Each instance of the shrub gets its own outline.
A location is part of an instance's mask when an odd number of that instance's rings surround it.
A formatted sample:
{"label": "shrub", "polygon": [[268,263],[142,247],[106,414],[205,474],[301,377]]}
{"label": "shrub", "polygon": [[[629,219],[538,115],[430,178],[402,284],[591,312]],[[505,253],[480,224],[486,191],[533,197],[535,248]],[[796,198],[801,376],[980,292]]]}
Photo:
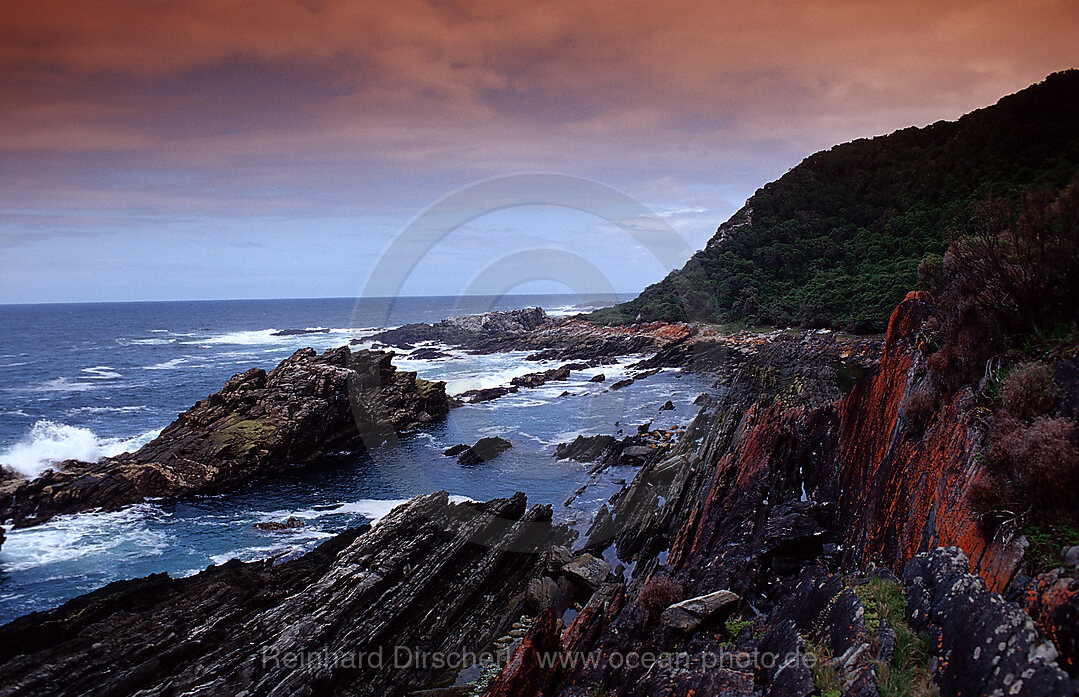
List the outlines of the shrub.
{"label": "shrub", "polygon": [[1064,328],[1074,326],[1079,307],[1079,177],[1056,198],[1044,192],[1030,191],[1014,202],[991,198],[981,206],[972,227],[952,232],[947,250],[942,258],[926,257],[920,269],[920,280],[936,297],[941,326],[940,335],[943,344],[935,363],[948,369],[942,376],[948,391],[981,379],[988,360],[1008,350],[1024,347],[1032,336],[1067,333]]}
{"label": "shrub", "polygon": [[638,596],[638,604],[648,612],[649,619],[653,621],[657,619],[664,610],[671,605],[683,599],[685,592],[679,583],[665,576],[652,576],[645,582]]}
{"label": "shrub", "polygon": [[[1058,510],[1070,510],[1079,500],[1079,429],[1074,421],[1061,417],[1038,416],[1030,425],[1008,413],[994,417],[988,445],[989,463],[998,486],[998,502],[1007,505],[1018,505],[1046,515]],[[986,485],[980,494],[985,499],[990,488]]]}
{"label": "shrub", "polygon": [[921,435],[937,411],[940,401],[940,396],[933,384],[927,380],[913,390],[904,400],[900,407],[900,413],[909,425],[911,433],[915,435]]}
{"label": "shrub", "polygon": [[1010,371],[1004,381],[1000,391],[1002,406],[1007,412],[1021,419],[1028,419],[1048,413],[1055,405],[1059,397],[1059,391],[1053,382],[1053,372],[1045,363],[1029,362],[1018,365]]}

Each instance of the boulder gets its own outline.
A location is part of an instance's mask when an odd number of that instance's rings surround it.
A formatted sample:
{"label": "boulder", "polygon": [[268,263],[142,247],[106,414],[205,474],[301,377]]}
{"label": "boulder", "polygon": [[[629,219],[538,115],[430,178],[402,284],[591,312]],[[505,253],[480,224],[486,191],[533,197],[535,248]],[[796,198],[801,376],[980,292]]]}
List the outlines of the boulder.
{"label": "boulder", "polygon": [[570,459],[580,462],[590,462],[599,458],[615,441],[615,437],[607,435],[583,436],[579,435],[571,442],[558,444],[554,455],[556,459]]}
{"label": "boulder", "polygon": [[531,579],[526,590],[526,603],[531,611],[538,613],[549,607],[555,608],[560,613],[569,606],[569,602],[558,583],[548,576]]}
{"label": "boulder", "polygon": [[685,632],[690,632],[697,628],[700,624],[724,610],[733,608],[740,600],[739,596],[728,590],[721,590],[681,601],[670,606],[663,611],[660,618],[661,623],[669,628]]}
{"label": "boulder", "polygon": [[599,373],[590,378],[588,382],[600,383],[606,380],[604,373]]}
{"label": "boulder", "polygon": [[518,391],[518,386],[505,387],[501,385],[496,387],[476,389],[463,392],[457,395],[457,399],[465,403],[474,404],[490,401]]}
{"label": "boulder", "polygon": [[498,437],[486,437],[480,439],[476,444],[460,452],[458,458],[458,463],[464,465],[474,465],[491,460],[513,446],[508,440]]}
{"label": "boulder", "polygon": [[672,410],[676,408],[671,400],[667,400],[659,409],[659,411]]}
{"label": "boulder", "polygon": [[428,347],[426,347],[417,349],[410,354],[409,355],[410,358],[420,360],[434,360],[452,357],[450,355],[440,350]]}
{"label": "boulder", "polygon": [[605,581],[611,570],[609,564],[602,559],[586,553],[578,556],[562,567],[562,572],[579,588],[591,594]]}
{"label": "boulder", "polygon": [[256,523],[252,526],[258,530],[267,531],[280,531],[305,527],[305,522],[298,518],[294,517],[290,517],[285,521],[269,521]]}
{"label": "boulder", "polygon": [[457,444],[452,446],[451,446],[443,451],[443,456],[451,456],[455,457],[468,450],[470,446],[466,444]]}

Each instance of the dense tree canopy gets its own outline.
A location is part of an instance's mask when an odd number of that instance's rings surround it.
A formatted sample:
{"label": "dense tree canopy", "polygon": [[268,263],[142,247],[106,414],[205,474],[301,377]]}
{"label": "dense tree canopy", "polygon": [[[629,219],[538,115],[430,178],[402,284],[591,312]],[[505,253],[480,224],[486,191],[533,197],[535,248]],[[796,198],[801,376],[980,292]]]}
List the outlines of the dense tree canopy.
{"label": "dense tree canopy", "polygon": [[778,180],[757,191],[686,265],[628,302],[592,313],[594,321],[619,323],[657,319],[755,323],[879,331],[904,293],[917,286],[917,265],[928,253],[942,254],[947,230],[970,224],[977,205],[992,196],[1009,197],[1032,187],[1051,191],[1063,189],[1079,169],[1079,70],[1068,70],[952,122],[939,122],[923,128],[907,128],[886,136],[849,142],[810,156]]}

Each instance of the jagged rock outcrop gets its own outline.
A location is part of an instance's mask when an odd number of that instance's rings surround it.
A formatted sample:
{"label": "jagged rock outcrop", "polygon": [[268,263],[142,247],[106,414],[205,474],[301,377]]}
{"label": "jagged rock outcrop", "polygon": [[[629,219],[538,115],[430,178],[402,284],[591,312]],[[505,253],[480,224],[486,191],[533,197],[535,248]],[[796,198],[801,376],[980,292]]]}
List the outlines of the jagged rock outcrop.
{"label": "jagged rock outcrop", "polygon": [[381,332],[373,336],[371,340],[398,347],[429,341],[466,346],[474,348],[488,341],[504,339],[508,336],[522,334],[536,329],[548,321],[548,316],[540,307],[526,309],[447,318],[435,324],[414,323]]}
{"label": "jagged rock outcrop", "polygon": [[682,340],[694,334],[696,330],[688,325],[659,322],[627,326],[603,327],[573,317],[551,318],[540,308],[526,309],[450,318],[434,324],[410,324],[374,335],[371,340],[387,345],[411,350],[416,343],[433,341],[465,348],[474,353],[489,353],[514,350],[534,351],[526,360],[586,360],[593,364],[612,362],[615,356],[650,353],[673,342]]}
{"label": "jagged rock outcrop", "polygon": [[[464,651],[483,652],[521,612],[525,587],[545,567],[547,547],[568,540],[568,531],[552,524],[550,507],[527,507],[523,494],[486,503],[451,504],[445,492],[419,497],[393,511],[375,527],[342,533],[301,558],[281,564],[230,562],[184,579],[171,579],[162,574],[112,584],[51,611],[29,615],[0,628],[0,695],[176,694],[197,695],[289,695],[306,694],[391,696],[452,681],[458,667],[452,657]],[[434,656],[449,657],[450,667],[435,665]]]}
{"label": "jagged rock outcrop", "polygon": [[343,346],[318,355],[313,349],[300,349],[270,372],[256,368],[232,377],[221,390],[195,404],[139,451],[94,463],[68,461],[32,480],[10,480],[0,483],[0,519],[23,526],[45,521],[56,515],[98,508],[113,509],[151,497],[175,497],[228,490],[294,463],[302,463],[332,452],[373,448],[401,433],[445,415],[449,409],[444,383],[423,380],[392,365],[393,352],[355,351]]}
{"label": "jagged rock outcrop", "polygon": [[512,443],[500,437],[485,437],[480,439],[473,446],[467,446],[455,453],[459,464],[466,465],[476,465],[491,460],[512,447]]}
{"label": "jagged rock outcrop", "polygon": [[994,694],[1050,697],[1075,695],[1077,686],[1056,663],[1057,648],[1041,634],[1030,616],[1014,603],[1003,601],[1001,597],[988,591],[983,579],[970,573],[968,558],[957,548],[951,547],[916,556],[907,563],[903,576],[908,586],[908,611],[913,625],[928,632],[936,666],[936,678],[943,697],[973,694],[986,695]]}
{"label": "jagged rock outcrop", "polygon": [[588,436],[578,435],[571,443],[559,443],[556,447],[554,455],[555,459],[570,459],[580,462],[592,462],[604,455],[618,441],[611,435],[600,435]]}
{"label": "jagged rock outcrop", "polygon": [[[894,312],[880,361],[844,395],[837,369],[826,361],[798,363],[798,340],[769,341],[743,354],[724,391],[697,416],[678,445],[643,466],[636,478],[599,513],[584,548],[597,555],[613,542],[619,560],[635,564],[629,584],[605,593],[615,604],[582,611],[563,635],[563,646],[605,657],[643,651],[669,652],[673,639],[654,629],[636,599],[647,578],[660,573],[680,585],[688,597],[728,588],[756,615],[753,632],[717,638],[714,631],[692,631],[678,642],[691,666],[618,671],[608,658],[560,676],[556,694],[582,696],[599,689],[622,695],[712,693],[803,697],[820,691],[809,665],[795,657],[781,666],[706,670],[705,659],[723,650],[720,639],[741,653],[762,650],[792,656],[813,646],[828,650],[828,667],[845,695],[876,695],[876,662],[894,654],[895,636],[886,623],[866,624],[859,594],[829,569],[861,570],[874,561],[899,572],[912,557],[942,545],[958,544],[973,555],[974,576],[988,605],[1004,604],[997,594],[1016,576],[1023,540],[982,526],[968,495],[982,470],[974,454],[980,438],[969,394],[958,393],[923,431],[914,431],[899,406],[917,386],[927,357],[922,325],[934,315],[930,297],[914,292]],[[1071,609],[1070,580],[1044,578],[1027,614],[1013,603],[1007,615],[1027,629],[1068,640]],[[977,628],[963,628],[959,603],[939,618],[954,625],[952,642]],[[934,587],[947,588],[947,573],[932,573]],[[1062,682],[1060,694],[1074,694],[1074,687]],[[1061,668],[1052,660],[1044,664],[1059,676]],[[962,676],[948,688],[958,690]]]}
{"label": "jagged rock outcrop", "polygon": [[577,363],[569,363],[550,370],[526,374],[526,375],[515,377],[511,379],[511,385],[519,387],[538,387],[548,382],[566,380],[569,376],[572,370],[580,370],[587,367],[585,364]]}

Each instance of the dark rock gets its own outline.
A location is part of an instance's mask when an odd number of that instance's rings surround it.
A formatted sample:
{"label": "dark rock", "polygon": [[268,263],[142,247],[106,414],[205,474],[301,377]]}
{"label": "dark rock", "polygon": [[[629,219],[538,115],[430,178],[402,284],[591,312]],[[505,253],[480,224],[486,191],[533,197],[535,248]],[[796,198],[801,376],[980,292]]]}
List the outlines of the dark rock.
{"label": "dark rock", "polygon": [[667,627],[684,632],[692,631],[704,622],[725,610],[731,610],[740,600],[739,596],[727,590],[721,590],[681,601],[670,606],[663,611],[660,620]]}
{"label": "dark rock", "polygon": [[614,382],[610,387],[611,390],[618,390],[633,384],[634,378],[630,377],[625,379]]}
{"label": "dark rock", "polygon": [[443,451],[443,456],[451,456],[455,457],[468,450],[470,446],[466,444],[457,444],[452,446],[451,446]]}
{"label": "dark rock", "polygon": [[268,373],[258,368],[233,376],[220,391],[195,404],[139,451],[92,463],[68,461],[30,481],[20,480],[0,482],[0,521],[9,520],[20,526],[42,522],[56,515],[97,508],[114,509],[151,497],[169,498],[226,491],[289,466],[313,460],[331,452],[360,451],[375,447],[405,431],[446,415],[449,406],[443,383],[418,379],[415,373],[399,371],[392,365],[393,352],[355,351],[343,346],[320,355],[310,348],[299,350]]}
{"label": "dark rock", "polygon": [[562,572],[583,591],[591,595],[606,579],[611,569],[607,562],[590,554],[582,554],[562,567]]}
{"label": "dark rock", "polygon": [[659,409],[659,411],[672,410],[676,408],[671,400],[667,400]]}
{"label": "dark rock", "polygon": [[295,517],[290,517],[285,521],[271,521],[255,523],[253,527],[260,530],[267,531],[279,531],[304,527],[306,524],[301,520]]}
{"label": "dark rock", "polygon": [[937,664],[936,678],[942,697],[972,694],[999,694],[1050,697],[1076,694],[1068,675],[1056,665],[1057,648],[1038,631],[1030,616],[1012,602],[1003,602],[999,595],[989,592],[981,578],[971,574],[967,557],[956,547],[938,549],[915,556],[905,566],[902,577],[907,586],[908,612],[912,626],[929,634],[931,647]]}
{"label": "dark rock", "polygon": [[598,373],[589,379],[589,382],[599,383],[603,382],[607,379],[603,373]]}
{"label": "dark rock", "polygon": [[511,379],[511,385],[531,388],[540,386],[548,382],[564,380],[568,378],[572,370],[587,367],[580,364],[567,364],[557,368],[516,377]]}
{"label": "dark rock", "polygon": [[706,393],[702,393],[695,398],[693,403],[698,406],[706,407],[710,405],[712,400],[710,396]]}
{"label": "dark rock", "polygon": [[557,459],[570,459],[580,462],[590,462],[596,460],[616,442],[615,438],[609,435],[582,436],[578,435],[571,443],[561,443],[557,445],[554,454]]}
{"label": "dark rock", "polygon": [[463,465],[474,465],[491,460],[513,446],[509,441],[499,437],[483,437],[476,444],[459,453],[458,462]]}
{"label": "dark rock", "polygon": [[547,552],[547,570],[552,574],[556,574],[567,564],[573,559],[572,552],[566,547],[557,545],[551,547]]}
{"label": "dark rock", "polygon": [[1079,673],[1079,581],[1067,570],[1059,568],[1037,576],[1022,593],[1019,602],[1041,630],[1053,641],[1060,654],[1059,663],[1075,678]]}
{"label": "dark rock", "polygon": [[553,609],[545,609],[525,634],[520,646],[516,649],[504,668],[491,682],[485,694],[489,697],[533,697],[550,694],[550,689],[557,681],[560,672],[551,669],[562,649],[558,617]]}
{"label": "dark rock", "polygon": [[484,340],[496,339],[532,331],[543,325],[548,319],[546,313],[539,307],[505,312],[491,312],[486,314],[447,318],[436,324],[411,324],[378,333],[372,338],[390,345],[399,346],[403,343],[413,344],[425,341],[429,341],[473,347]]}
{"label": "dark rock", "polygon": [[[375,527],[346,532],[331,539],[303,557],[281,564],[230,562],[187,578],[171,579],[163,574],[111,584],[47,612],[32,614],[0,627],[0,694],[79,696],[93,694],[286,695],[309,694],[402,696],[408,691],[452,682],[456,668],[417,663],[405,666],[393,659],[395,647],[404,647],[413,656],[484,651],[524,610],[523,597],[529,580],[542,572],[545,548],[568,539],[568,530],[552,525],[550,507],[526,507],[523,494],[482,504],[451,504],[445,492],[420,497],[394,510]],[[380,664],[368,659],[382,651],[385,660]]]}
{"label": "dark rock", "polygon": [[497,387],[476,389],[466,391],[457,395],[457,398],[463,402],[472,404],[490,401],[512,393],[516,393],[520,389],[516,386],[507,387],[499,386]]}
{"label": "dark rock", "polygon": [[554,608],[560,615],[569,605],[569,600],[556,581],[547,576],[531,579],[526,590],[526,602],[530,610],[534,612],[540,612],[549,607]]}
{"label": "dark rock", "polygon": [[420,360],[434,360],[452,357],[450,355],[442,351],[433,348],[425,347],[416,350],[409,354],[409,358]]}

